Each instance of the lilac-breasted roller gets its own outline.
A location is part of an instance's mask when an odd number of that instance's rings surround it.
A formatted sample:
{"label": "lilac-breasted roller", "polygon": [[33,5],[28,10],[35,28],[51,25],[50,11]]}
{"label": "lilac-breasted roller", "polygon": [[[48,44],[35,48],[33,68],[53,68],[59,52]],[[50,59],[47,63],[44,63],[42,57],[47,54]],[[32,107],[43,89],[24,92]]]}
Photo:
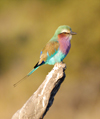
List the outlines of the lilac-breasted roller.
{"label": "lilac-breasted roller", "polygon": [[29,76],[38,68],[42,65],[45,64],[53,65],[58,62],[62,62],[63,60],[67,55],[69,51],[71,46],[71,42],[70,41],[72,37],[72,35],[74,35],[77,33],[73,32],[72,31],[70,27],[66,25],[61,25],[63,26],[59,26],[54,35],[42,50],[40,54],[40,58],[39,60],[32,70],[23,78],[13,85],[15,86],[21,81],[25,78]]}

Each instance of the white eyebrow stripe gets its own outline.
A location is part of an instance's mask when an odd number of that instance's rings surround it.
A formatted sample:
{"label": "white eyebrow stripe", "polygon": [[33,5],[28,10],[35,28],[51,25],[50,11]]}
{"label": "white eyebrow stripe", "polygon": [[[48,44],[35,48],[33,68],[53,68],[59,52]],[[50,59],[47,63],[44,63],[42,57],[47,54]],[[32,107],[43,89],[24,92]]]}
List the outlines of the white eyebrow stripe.
{"label": "white eyebrow stripe", "polygon": [[70,33],[70,31],[66,29],[63,29],[61,32],[61,33],[66,32],[66,33]]}

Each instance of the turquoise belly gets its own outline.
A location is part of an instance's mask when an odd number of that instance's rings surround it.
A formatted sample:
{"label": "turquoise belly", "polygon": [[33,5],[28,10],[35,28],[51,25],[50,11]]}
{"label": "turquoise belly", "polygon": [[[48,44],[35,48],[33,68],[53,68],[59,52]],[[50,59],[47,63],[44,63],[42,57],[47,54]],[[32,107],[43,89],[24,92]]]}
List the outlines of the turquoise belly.
{"label": "turquoise belly", "polygon": [[60,62],[67,56],[64,54],[59,50],[53,57],[49,57],[45,63],[46,64],[53,65],[58,62]]}

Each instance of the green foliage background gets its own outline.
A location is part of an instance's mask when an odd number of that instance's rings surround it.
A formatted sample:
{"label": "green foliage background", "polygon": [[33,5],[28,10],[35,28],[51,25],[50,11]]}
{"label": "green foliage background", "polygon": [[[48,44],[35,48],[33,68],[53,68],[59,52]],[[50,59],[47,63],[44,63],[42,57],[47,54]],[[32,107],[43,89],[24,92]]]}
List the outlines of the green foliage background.
{"label": "green foliage background", "polygon": [[71,41],[72,46],[70,51],[68,55],[64,60],[67,66],[66,74],[66,78],[59,91],[55,98],[53,105],[50,109],[45,118],[52,119],[67,119],[65,118],[72,119],[100,119],[100,0],[54,0],[1,0],[0,3],[0,119],[7,119],[11,118],[16,111],[21,108],[26,101],[33,93],[37,89],[53,66],[45,65],[41,67],[31,75],[28,79],[21,83],[18,87],[14,88],[13,84],[26,75],[33,67],[37,62],[39,58],[40,52],[41,50],[53,35],[55,31],[59,25],[69,25],[75,33],[77,31],[77,35],[72,37],[74,38]]}

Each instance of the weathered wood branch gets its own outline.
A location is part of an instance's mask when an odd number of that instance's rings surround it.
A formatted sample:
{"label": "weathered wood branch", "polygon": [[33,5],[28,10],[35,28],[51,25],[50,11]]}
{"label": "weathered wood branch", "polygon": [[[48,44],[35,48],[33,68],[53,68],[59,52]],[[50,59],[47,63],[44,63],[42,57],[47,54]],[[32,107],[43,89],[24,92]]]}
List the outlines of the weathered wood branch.
{"label": "weathered wood branch", "polygon": [[63,63],[56,63],[51,71],[46,77],[46,78],[40,86],[27,101],[23,106],[23,107],[16,112],[13,116],[12,119],[43,119],[43,117],[44,117],[46,113],[49,109],[53,102],[54,98],[55,95],[60,87],[61,84],[64,80],[65,76],[65,72],[64,72],[66,68],[66,65]]}

